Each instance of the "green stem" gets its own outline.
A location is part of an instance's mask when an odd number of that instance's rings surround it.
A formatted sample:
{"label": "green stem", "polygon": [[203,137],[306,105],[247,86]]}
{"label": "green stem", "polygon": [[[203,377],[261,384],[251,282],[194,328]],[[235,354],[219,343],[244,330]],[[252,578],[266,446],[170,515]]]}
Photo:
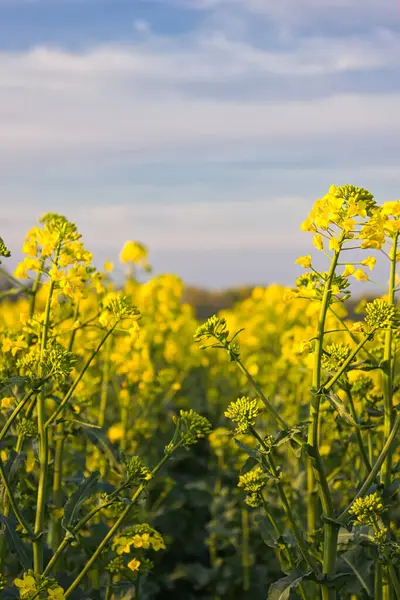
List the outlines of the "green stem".
{"label": "green stem", "polygon": [[374,600],[383,600],[383,591],[382,593],[383,587],[383,569],[382,565],[378,562],[377,562],[375,570],[374,585]]}
{"label": "green stem", "polygon": [[249,536],[249,516],[246,507],[242,507],[241,512],[242,543],[242,571],[243,575],[242,580],[242,588],[244,592],[248,592],[250,588],[250,559]]}
{"label": "green stem", "polygon": [[[392,348],[393,344],[393,329],[389,325],[385,335],[384,358],[384,367],[382,375],[383,379],[384,403],[384,439],[387,439],[392,429],[394,420],[393,399],[393,382],[394,360]],[[397,248],[399,234],[395,233],[390,256],[391,264],[388,295],[388,301],[390,305],[395,305],[395,288]],[[389,451],[383,464],[380,476],[381,482],[385,488],[389,486],[391,481],[392,461],[393,460],[392,451]]]}
{"label": "green stem", "polygon": [[331,379],[324,385],[320,391],[323,393],[327,393],[347,369],[347,368],[366,343],[372,339],[377,329],[374,329],[365,336],[352,351],[349,356],[346,360]]}
{"label": "green stem", "polygon": [[8,497],[9,502],[13,511],[18,522],[21,526],[24,532],[29,533],[27,534],[32,535],[31,529],[27,523],[22,515],[16,502],[9,482],[4,468],[3,462],[0,457],[0,475],[5,489]]}
{"label": "green stem", "polygon": [[[363,461],[365,466],[368,474],[371,470],[371,466],[366,448],[365,448],[360,429],[356,426],[355,433],[357,442],[360,452]],[[348,399],[350,411],[351,416],[356,423],[358,422],[358,417],[356,412],[352,395],[350,390],[346,387],[346,394]]]}
{"label": "green stem", "polygon": [[252,376],[243,364],[239,358],[235,361],[239,368],[246,377],[251,384],[255,390],[257,394],[264,404],[268,411],[270,415],[275,421],[280,428],[284,429],[288,429],[288,426],[276,410],[270,403],[267,399],[259,386]]}
{"label": "green stem", "polygon": [[108,394],[110,375],[110,356],[109,358],[110,350],[110,340],[105,347],[103,367],[103,375],[101,387],[100,404],[98,423],[99,427],[103,427],[105,422],[105,416],[107,405]]}
{"label": "green stem", "polygon": [[[313,392],[310,404],[310,424],[308,434],[308,443],[312,450],[313,456],[309,458],[307,475],[308,487],[308,523],[309,535],[315,531],[317,524],[317,498],[314,492],[315,482],[317,482],[323,510],[326,516],[330,518],[334,517],[332,500],[323,465],[319,452],[319,412],[322,395],[321,388],[322,360],[326,318],[332,294],[331,290],[340,251],[336,251],[331,261],[330,267],[325,284],[322,298],[318,322],[318,331],[315,344],[314,357],[314,365],[312,383]],[[337,528],[329,523],[324,523],[324,543],[323,572],[330,577],[335,572],[337,540]],[[323,600],[333,600],[335,596],[335,591],[323,585],[321,586]]]}
{"label": "green stem", "polygon": [[108,581],[106,589],[105,598],[105,600],[111,600],[112,596],[112,591],[113,577],[112,573],[109,573],[108,576]]}
{"label": "green stem", "polygon": [[[45,424],[46,417],[45,412],[45,393],[43,387],[37,401],[37,416],[39,440],[39,477],[36,514],[34,531],[35,537],[33,544],[33,551],[34,573],[41,574],[43,570],[44,534],[46,492],[48,472],[48,433]],[[55,282],[51,281],[45,309],[43,332],[41,340],[40,355],[40,361],[42,361],[47,344],[49,334],[51,307],[52,299],[55,287]],[[59,251],[59,247],[55,256],[55,263],[57,263]]]}
{"label": "green stem", "polygon": [[[54,460],[53,491],[53,501],[56,512],[52,520],[51,535],[50,544],[54,552],[59,545],[61,540],[62,530],[61,520],[59,516],[59,512],[62,507],[62,490],[64,455],[65,435],[65,423],[62,421],[56,425],[55,439]],[[70,335],[67,350],[72,352],[77,330],[73,329]],[[77,302],[74,309],[73,316],[73,324],[77,321],[79,314],[79,302]],[[61,568],[62,564],[57,567]]]}

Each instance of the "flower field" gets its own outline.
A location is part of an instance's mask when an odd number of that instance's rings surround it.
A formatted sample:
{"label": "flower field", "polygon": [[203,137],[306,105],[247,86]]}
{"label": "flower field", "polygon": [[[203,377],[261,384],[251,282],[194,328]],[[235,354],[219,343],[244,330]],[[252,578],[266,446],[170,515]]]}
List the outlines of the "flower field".
{"label": "flower field", "polygon": [[[310,240],[310,254],[297,258],[299,277],[290,290],[277,285],[254,288],[251,297],[199,324],[192,307],[182,302],[183,282],[173,274],[142,278],[150,270],[146,248],[135,241],[126,242],[119,257],[126,273],[123,287],[113,283],[111,262],[98,271],[75,225],[59,214],[45,214],[22,242],[24,258],[10,277],[12,287],[0,295],[0,468],[1,490],[0,535],[0,585],[2,599],[162,600],[288,600],[293,597],[312,600],[400,600],[399,411],[398,351],[400,334],[396,294],[400,281],[396,269],[399,258],[400,200],[379,204],[368,190],[347,185],[332,188],[316,202],[301,227]],[[345,308],[355,282],[368,281],[376,264],[386,273],[387,289],[376,288],[376,299],[358,303],[356,319],[350,319]],[[9,255],[5,231],[0,253],[5,269]]]}

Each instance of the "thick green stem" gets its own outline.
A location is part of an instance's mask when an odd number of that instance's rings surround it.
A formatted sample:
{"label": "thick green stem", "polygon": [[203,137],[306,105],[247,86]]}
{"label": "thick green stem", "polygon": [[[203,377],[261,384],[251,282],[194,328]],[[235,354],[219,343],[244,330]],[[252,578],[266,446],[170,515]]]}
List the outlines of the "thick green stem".
{"label": "thick green stem", "polygon": [[110,375],[110,338],[106,345],[104,354],[103,369],[103,375],[101,387],[100,401],[100,405],[98,421],[98,425],[103,428],[105,421],[105,416],[107,405],[109,385]]}
{"label": "thick green stem", "polygon": [[[48,470],[48,433],[45,424],[46,419],[45,408],[45,402],[46,398],[44,389],[42,388],[37,400],[37,417],[39,440],[39,477],[36,512],[35,525],[34,530],[35,538],[33,542],[33,554],[34,570],[36,574],[41,574],[43,570],[44,532],[46,493]],[[43,329],[40,351],[40,359],[42,362],[46,348],[49,334],[51,307],[52,299],[55,287],[55,282],[51,281],[45,309]],[[56,253],[55,264],[57,261],[59,250]]]}
{"label": "thick green stem", "polygon": [[[355,427],[355,433],[357,442],[360,452],[363,461],[367,471],[367,475],[371,470],[371,464],[369,459],[367,450],[365,447],[359,427]],[[357,423],[358,417],[356,412],[352,395],[350,389],[346,388],[346,393],[348,400],[349,405],[350,413],[354,421]]]}
{"label": "thick green stem", "polygon": [[[65,425],[62,421],[56,425],[55,439],[54,460],[53,491],[53,500],[55,511],[52,519],[52,523],[50,533],[50,544],[54,552],[60,544],[62,533],[62,528],[60,516],[60,512],[62,507],[62,501],[63,497],[62,492],[63,470],[64,458],[65,432]],[[70,353],[72,351],[77,329],[73,329],[71,333],[67,349]],[[73,316],[73,323],[76,322],[79,316],[79,302],[77,302],[74,309]],[[63,565],[59,564],[58,569]]]}
{"label": "thick green stem", "polygon": [[[393,328],[389,326],[385,335],[384,360],[384,367],[382,375],[383,379],[384,403],[384,438],[386,441],[392,429],[394,420],[393,399],[393,383],[394,359],[392,345],[393,347]],[[388,295],[388,301],[390,305],[395,305],[396,267],[398,232],[394,237],[390,256],[391,264]],[[382,484],[387,488],[390,484],[391,480],[392,460],[392,452],[390,451],[387,455],[386,459],[383,464],[380,476]]]}
{"label": "thick green stem", "polygon": [[250,588],[250,558],[249,535],[249,516],[247,508],[242,506],[241,513],[242,543],[242,587],[244,592],[248,592]]}
{"label": "thick green stem", "polygon": [[[393,343],[393,330],[390,324],[385,334],[385,337],[382,378],[384,398],[384,441],[388,438],[392,429],[394,420],[393,395],[394,364]],[[388,295],[388,301],[390,305],[395,305],[396,268],[398,233],[394,235],[390,256],[390,271]],[[390,487],[392,472],[393,453],[390,449],[382,466],[380,477],[381,482],[385,488]],[[392,600],[393,595],[392,593],[395,584],[391,576],[383,587],[382,594],[382,600]],[[387,523],[390,530],[390,522]]]}
{"label": "thick green stem", "polygon": [[[331,496],[324,469],[322,460],[319,453],[319,412],[322,395],[321,390],[322,361],[326,319],[332,293],[331,289],[339,256],[338,250],[332,258],[322,297],[318,323],[318,331],[315,344],[314,357],[314,364],[312,384],[313,391],[310,406],[310,424],[308,434],[308,443],[312,450],[312,456],[309,461],[307,477],[308,487],[308,522],[309,534],[314,533],[317,523],[317,512],[318,506],[314,488],[317,481],[323,510],[326,517],[330,518],[334,516]],[[327,576],[334,575],[336,562],[336,552],[337,528],[328,522],[324,524],[324,544],[323,571]],[[322,595],[324,600],[333,600],[336,593],[326,586],[322,586]]]}

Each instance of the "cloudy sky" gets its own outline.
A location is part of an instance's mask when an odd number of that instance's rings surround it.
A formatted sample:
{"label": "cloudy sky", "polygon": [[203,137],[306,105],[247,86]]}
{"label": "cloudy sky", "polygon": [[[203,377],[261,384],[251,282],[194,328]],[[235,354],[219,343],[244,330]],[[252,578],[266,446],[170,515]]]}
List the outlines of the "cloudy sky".
{"label": "cloudy sky", "polygon": [[323,195],[331,183],[353,183],[370,189],[380,201],[400,197],[400,6],[398,0],[0,0],[0,232],[17,257],[24,233],[45,210],[57,211],[76,221],[99,264],[107,258],[116,259],[123,241],[133,238],[149,245],[151,261],[157,272],[176,272],[190,283],[218,287],[245,283],[292,282],[299,272],[293,260],[309,248],[310,238],[298,229],[316,197]]}

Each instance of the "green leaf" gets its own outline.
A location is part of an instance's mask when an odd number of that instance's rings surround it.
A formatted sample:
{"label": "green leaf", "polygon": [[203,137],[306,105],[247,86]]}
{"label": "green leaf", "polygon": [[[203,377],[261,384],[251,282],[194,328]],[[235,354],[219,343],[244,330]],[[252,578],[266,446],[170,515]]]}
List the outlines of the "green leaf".
{"label": "green leaf", "polygon": [[280,431],[273,442],[273,446],[277,447],[283,444],[291,441],[294,437],[299,436],[304,438],[304,442],[306,441],[305,434],[309,421],[305,421],[299,423],[288,429]]}
{"label": "green leaf", "polygon": [[289,575],[277,581],[270,586],[268,593],[267,600],[290,600],[290,595],[292,590],[295,589],[305,576],[310,575],[310,573],[304,573],[298,569],[294,569]]}
{"label": "green leaf", "polygon": [[346,591],[350,593],[358,593],[362,589],[366,591],[368,598],[373,598],[373,571],[374,561],[366,555],[362,548],[359,547],[351,551],[342,554],[340,558],[349,568],[356,579],[351,587],[345,586],[347,587]]}
{"label": "green leaf", "polygon": [[0,521],[5,525],[6,531],[6,535],[9,547],[14,549],[17,555],[24,570],[25,571],[29,570],[32,566],[32,561],[29,552],[28,548],[23,542],[16,531],[14,522],[10,518],[0,515]]}
{"label": "green leaf", "polygon": [[244,444],[238,440],[239,439],[234,438],[234,441],[239,448],[245,452],[252,458],[256,460],[258,460],[259,456],[259,451]]}
{"label": "green leaf", "polygon": [[333,409],[337,411],[340,417],[344,420],[350,425],[358,427],[357,423],[353,418],[338,395],[331,391],[327,394],[324,394],[325,398],[327,398]]}
{"label": "green leaf", "polygon": [[62,520],[62,526],[67,530],[72,529],[76,521],[79,510],[85,500],[89,498],[93,490],[96,486],[101,473],[97,470],[88,477],[83,479],[79,486],[71,496],[65,506],[64,512],[64,516]]}
{"label": "green leaf", "polygon": [[19,466],[26,460],[26,453],[24,452],[17,453],[16,451],[12,449],[6,462],[3,466],[10,484],[14,482],[18,473]]}

